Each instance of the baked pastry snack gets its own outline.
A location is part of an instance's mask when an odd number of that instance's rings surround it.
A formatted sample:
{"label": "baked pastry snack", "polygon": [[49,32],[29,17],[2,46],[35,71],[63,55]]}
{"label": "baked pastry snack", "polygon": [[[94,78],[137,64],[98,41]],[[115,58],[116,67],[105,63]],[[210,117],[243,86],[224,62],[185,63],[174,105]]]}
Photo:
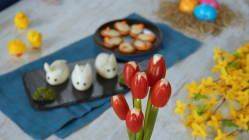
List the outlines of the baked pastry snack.
{"label": "baked pastry snack", "polygon": [[106,26],[106,29],[101,30],[101,35],[105,37],[121,37],[122,36],[118,31],[114,29],[110,29],[109,25],[107,28]]}
{"label": "baked pastry snack", "polygon": [[136,51],[134,50],[136,50],[134,46],[132,46],[131,42],[127,41],[124,42],[119,45],[119,48],[120,52],[125,53],[132,53]]}
{"label": "baked pastry snack", "polygon": [[131,37],[135,37],[140,34],[143,33],[144,25],[142,24],[133,24],[131,27],[129,34]]}
{"label": "baked pastry snack", "polygon": [[113,38],[105,37],[104,39],[104,43],[103,43],[105,47],[109,47],[110,48],[120,45],[123,41],[123,39],[118,37]]}
{"label": "baked pastry snack", "polygon": [[151,49],[153,46],[154,45],[150,42],[144,42],[140,40],[136,40],[134,41],[133,41],[132,45],[138,50],[143,51]]}
{"label": "baked pastry snack", "polygon": [[130,30],[130,26],[128,25],[126,21],[121,21],[123,22],[117,22],[114,24],[114,28],[121,34],[124,35],[128,35]]}
{"label": "baked pastry snack", "polygon": [[151,42],[155,41],[156,37],[157,36],[153,33],[149,34],[140,34],[135,37],[136,40],[146,41],[147,42]]}

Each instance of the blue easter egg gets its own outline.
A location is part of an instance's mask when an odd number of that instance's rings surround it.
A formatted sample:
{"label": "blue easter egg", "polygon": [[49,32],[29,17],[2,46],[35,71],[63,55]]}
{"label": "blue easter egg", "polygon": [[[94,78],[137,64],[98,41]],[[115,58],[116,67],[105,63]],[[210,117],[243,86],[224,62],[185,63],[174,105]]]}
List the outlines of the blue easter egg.
{"label": "blue easter egg", "polygon": [[211,6],[206,4],[201,4],[203,5],[199,5],[195,7],[194,12],[195,18],[196,16],[199,20],[204,21],[209,21],[207,22],[215,20],[216,16],[217,18],[217,13],[215,8]]}

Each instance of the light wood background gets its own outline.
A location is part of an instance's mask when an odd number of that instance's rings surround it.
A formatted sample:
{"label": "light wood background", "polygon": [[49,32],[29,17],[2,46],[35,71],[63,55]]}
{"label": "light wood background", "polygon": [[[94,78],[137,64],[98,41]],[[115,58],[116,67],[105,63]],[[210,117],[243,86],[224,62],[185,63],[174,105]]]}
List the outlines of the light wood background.
{"label": "light wood background", "polygon": [[[108,21],[125,17],[134,12],[142,16],[155,22],[161,22],[167,24],[153,16],[152,12],[157,10],[160,4],[160,0],[106,0],[96,0],[92,1],[82,0],[23,0],[0,12],[0,75],[10,72],[28,63],[50,54],[64,47],[89,35],[93,34],[100,25]],[[249,42],[249,23],[247,22],[241,27],[233,27],[225,29],[219,37],[209,36],[202,40],[203,44],[198,50],[183,60],[179,61],[173,66],[167,70],[167,74],[166,78],[171,82],[172,88],[172,97],[166,107],[160,109],[154,131],[151,139],[156,140],[168,139],[175,140],[189,140],[193,139],[191,136],[192,130],[187,129],[182,123],[183,117],[174,114],[175,102],[180,99],[183,102],[189,102],[183,98],[189,95],[183,85],[190,84],[192,80],[201,81],[201,78],[211,76],[217,80],[217,75],[211,72],[215,62],[211,59],[214,54],[213,48],[219,46],[228,52],[233,52],[245,42]],[[83,140],[128,140],[126,132],[125,122],[119,120],[111,108],[109,108],[95,120],[87,125],[74,132],[64,139]],[[11,139],[15,140],[28,140],[32,138],[26,134],[14,123],[0,111],[0,140],[7,140]],[[28,45],[28,51],[20,58],[15,58],[8,53],[7,46],[8,42],[13,39],[20,39]],[[32,51],[27,39],[27,32],[32,29],[37,30],[43,34],[43,42],[41,51]],[[246,22],[249,19],[249,0],[217,0],[221,3],[228,3],[233,9],[240,10],[245,16]],[[16,28],[13,21],[15,14],[20,11],[26,13],[29,18],[30,24],[27,30],[23,31]],[[208,126],[208,135],[206,139],[213,139],[217,135],[213,128]],[[223,116],[226,116],[226,109],[229,103],[226,103],[219,109],[223,111]],[[131,107],[131,92],[125,96]],[[248,139],[248,134],[239,134],[240,139]],[[52,135],[46,139],[51,140],[59,139],[56,136]],[[147,102],[147,98],[142,101],[144,111]],[[224,128],[230,132],[235,130],[234,128]],[[198,135],[197,140],[202,139]],[[190,35],[186,34],[187,36],[194,37]]]}

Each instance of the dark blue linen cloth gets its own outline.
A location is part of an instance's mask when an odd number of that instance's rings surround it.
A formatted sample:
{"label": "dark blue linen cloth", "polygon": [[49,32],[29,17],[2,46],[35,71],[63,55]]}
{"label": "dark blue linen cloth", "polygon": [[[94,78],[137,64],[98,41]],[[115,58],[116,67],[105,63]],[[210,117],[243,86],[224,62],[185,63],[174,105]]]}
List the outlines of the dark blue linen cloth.
{"label": "dark blue linen cloth", "polygon": [[[22,76],[27,72],[37,69],[42,68],[45,62],[51,63],[57,59],[64,59],[68,62],[76,61],[84,59],[96,57],[102,51],[94,44],[93,34],[60,50],[50,55],[30,63],[15,70],[7,74],[0,76],[0,110],[14,122],[26,133],[35,139],[43,139],[51,134],[55,134],[58,138],[63,138],[93,120],[111,106],[110,101],[111,97],[108,97],[93,101],[46,111],[37,111],[32,108],[26,94],[22,80]],[[201,44],[200,42],[189,38],[176,31],[173,30],[168,26],[164,24],[160,24],[154,23],[163,33],[163,40],[158,49],[151,53],[140,57],[134,57],[130,58],[117,56],[117,58],[128,62],[131,59],[135,61],[140,61],[146,59],[150,59],[155,53],[162,54],[166,61],[167,68],[173,65],[177,60],[185,58],[196,50]],[[148,21],[136,14],[133,14],[126,17],[130,19],[136,19]]]}

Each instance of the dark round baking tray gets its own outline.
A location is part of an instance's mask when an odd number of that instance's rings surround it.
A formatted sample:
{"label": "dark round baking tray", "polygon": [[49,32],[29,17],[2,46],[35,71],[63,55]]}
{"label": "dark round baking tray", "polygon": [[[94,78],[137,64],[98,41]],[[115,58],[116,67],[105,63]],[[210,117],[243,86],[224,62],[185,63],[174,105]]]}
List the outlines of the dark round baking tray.
{"label": "dark round baking tray", "polygon": [[[117,20],[111,21],[104,24],[97,29],[94,35],[94,40],[98,47],[103,50],[110,53],[114,53],[115,55],[131,57],[135,56],[139,56],[144,55],[153,51],[158,48],[162,40],[163,35],[162,34],[159,28],[152,24],[148,22],[142,20],[130,19],[119,19]],[[119,21],[123,21],[123,20],[127,21],[127,24],[131,26],[133,24],[137,24],[141,23],[144,24],[145,28],[144,29],[144,33],[149,33],[153,32],[156,36],[156,40],[153,43],[154,47],[152,49],[145,51],[139,51],[137,50],[133,53],[128,54],[120,52],[118,48],[118,46],[113,48],[108,48],[103,45],[103,36],[101,36],[100,32],[108,26],[110,26],[110,28],[114,29],[114,23]],[[133,42],[134,38],[133,38],[128,35],[126,36],[122,36],[123,40]]]}

